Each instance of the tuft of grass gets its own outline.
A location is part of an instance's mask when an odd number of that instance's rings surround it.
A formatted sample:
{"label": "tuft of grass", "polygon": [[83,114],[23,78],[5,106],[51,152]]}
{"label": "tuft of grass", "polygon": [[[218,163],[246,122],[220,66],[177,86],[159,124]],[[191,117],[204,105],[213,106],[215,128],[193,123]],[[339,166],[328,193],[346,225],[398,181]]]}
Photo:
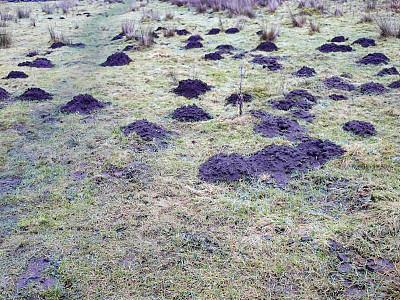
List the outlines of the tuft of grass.
{"label": "tuft of grass", "polygon": [[393,37],[396,38],[400,38],[400,23],[399,21],[389,17],[377,17],[376,16],[375,21],[377,23],[379,30],[379,34],[381,38],[389,38]]}
{"label": "tuft of grass", "polygon": [[48,26],[48,30],[50,37],[50,43],[62,42],[66,44],[68,43],[68,42],[66,38],[63,33],[63,32],[57,30],[54,26],[55,25],[50,25]]}
{"label": "tuft of grass", "polygon": [[16,15],[18,19],[25,19],[30,17],[31,10],[30,8],[22,7],[18,7],[16,10]]}
{"label": "tuft of grass", "polygon": [[12,42],[12,37],[10,33],[7,29],[2,28],[0,31],[0,48],[9,48]]}
{"label": "tuft of grass", "polygon": [[122,29],[122,31],[125,35],[127,39],[127,40],[131,40],[135,38],[136,37],[136,33],[135,22],[131,20],[126,20],[128,21],[124,21],[121,25]]}
{"label": "tuft of grass", "polygon": [[337,5],[334,12],[334,16],[343,16],[343,10],[338,6]]}
{"label": "tuft of grass", "polygon": [[47,14],[52,14],[54,13],[56,8],[55,5],[52,5],[48,3],[45,3],[41,5],[42,12],[46,13]]}
{"label": "tuft of grass", "polygon": [[176,35],[176,28],[174,27],[170,28],[168,28],[164,30],[163,31],[163,36],[169,38],[167,37],[172,37]]}
{"label": "tuft of grass", "polygon": [[310,27],[309,32],[311,35],[315,33],[320,32],[319,24],[312,20],[311,22],[310,20]]}
{"label": "tuft of grass", "polygon": [[59,7],[61,9],[63,14],[68,14],[68,13],[74,5],[74,2],[72,1],[67,0],[63,0],[57,3],[57,7]]}
{"label": "tuft of grass", "polygon": [[279,27],[275,26],[269,27],[271,28],[264,27],[262,30],[260,37],[261,40],[266,41],[272,42],[276,40],[279,35]]}
{"label": "tuft of grass", "polygon": [[302,15],[300,15],[296,16],[291,13],[290,12],[290,16],[293,27],[299,27],[301,28],[305,26],[307,21],[306,16]]}
{"label": "tuft of grass", "polygon": [[372,23],[374,21],[373,17],[369,14],[364,14],[357,23]]}
{"label": "tuft of grass", "polygon": [[138,30],[138,34],[139,34],[138,38],[139,42],[139,45],[144,48],[149,48],[153,46],[155,42],[154,35],[155,33],[153,28],[149,27],[145,28],[142,28]]}
{"label": "tuft of grass", "polygon": [[9,12],[0,11],[0,19],[3,21],[10,21],[14,19],[14,16]]}
{"label": "tuft of grass", "polygon": [[167,10],[165,17],[166,20],[172,20],[174,18],[174,14],[172,12],[168,11]]}
{"label": "tuft of grass", "polygon": [[160,15],[158,10],[152,9],[143,9],[142,11],[142,15],[141,20],[144,21],[151,21],[149,20],[156,21],[160,21],[161,19]]}

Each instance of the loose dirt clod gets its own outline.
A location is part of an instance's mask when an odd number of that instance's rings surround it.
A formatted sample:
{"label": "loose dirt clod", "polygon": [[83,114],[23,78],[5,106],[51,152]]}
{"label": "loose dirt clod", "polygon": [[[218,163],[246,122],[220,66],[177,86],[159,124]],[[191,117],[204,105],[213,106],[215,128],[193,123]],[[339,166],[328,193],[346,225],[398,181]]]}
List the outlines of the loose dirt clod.
{"label": "loose dirt clod", "polygon": [[368,83],[362,84],[360,88],[362,93],[365,94],[383,94],[387,92],[387,90],[382,84],[370,82],[371,83]]}
{"label": "loose dirt clod", "polygon": [[372,64],[376,65],[381,64],[386,64],[391,60],[383,54],[381,53],[373,53],[367,55],[360,60],[359,59],[358,63],[365,64]]}
{"label": "loose dirt clod", "polygon": [[212,119],[211,115],[206,112],[201,108],[195,105],[191,105],[189,106],[183,106],[179,108],[176,109],[172,114],[172,118],[182,122],[194,122]]}
{"label": "loose dirt clod", "polygon": [[21,99],[28,100],[45,100],[52,99],[52,95],[39,88],[30,88],[24,92],[19,98]]}
{"label": "loose dirt clod", "polygon": [[343,36],[337,36],[333,38],[329,41],[332,42],[344,42],[348,40],[348,38],[346,38]]}
{"label": "loose dirt clod", "polygon": [[260,51],[267,51],[265,52],[277,51],[278,49],[278,48],[274,43],[270,42],[263,42],[257,46],[255,50]]}
{"label": "loose dirt clod", "polygon": [[107,62],[102,63],[101,66],[120,66],[129,64],[132,60],[126,54],[122,52],[118,52],[109,56],[106,61]]}
{"label": "loose dirt clod", "polygon": [[195,42],[188,42],[186,46],[183,48],[187,49],[198,48],[202,48],[203,46],[203,44],[202,43],[198,41],[193,41]]}
{"label": "loose dirt clod", "polygon": [[89,113],[94,110],[102,108],[108,105],[110,105],[110,102],[105,103],[99,101],[88,94],[79,94],[81,95],[74,96],[73,99],[59,109],[63,112],[71,113],[75,112],[84,113]]}
{"label": "loose dirt clod", "polygon": [[311,115],[308,111],[302,110],[295,110],[290,113],[295,117],[306,120],[308,122],[312,122],[313,118],[314,120],[314,115]]}
{"label": "loose dirt clod", "polygon": [[290,140],[301,139],[305,137],[305,129],[296,122],[298,121],[287,119],[283,117],[270,116],[270,117],[254,127],[254,132],[259,133],[264,137],[271,138],[277,136],[284,136]]}
{"label": "loose dirt clod", "polygon": [[234,34],[239,32],[239,29],[237,28],[230,28],[226,30],[225,33],[228,34]]}
{"label": "loose dirt clod", "polygon": [[325,53],[334,52],[350,52],[354,50],[349,46],[345,45],[339,45],[332,43],[328,44],[324,44],[316,49],[318,50]]}
{"label": "loose dirt clod", "polygon": [[28,76],[27,74],[21,71],[11,71],[7,76],[2,79],[22,78],[27,78]]}
{"label": "loose dirt clod", "polygon": [[340,94],[331,94],[330,96],[329,94],[329,98],[332,100],[337,101],[342,100],[346,100],[349,98],[345,96]]}
{"label": "loose dirt clod", "polygon": [[205,54],[204,59],[209,60],[219,60],[223,59],[223,58],[220,53],[221,52],[213,52],[215,53],[211,53]]}
{"label": "loose dirt clod", "polygon": [[395,75],[399,75],[399,73],[395,67],[390,67],[392,68],[385,68],[378,73],[377,76]]}
{"label": "loose dirt clod", "polygon": [[343,130],[352,132],[357,135],[359,135],[363,137],[366,137],[371,136],[376,134],[376,131],[373,125],[369,123],[361,121],[348,121],[350,122],[346,122],[343,126]]}
{"label": "loose dirt clod", "polygon": [[181,30],[176,30],[176,34],[179,35],[187,35],[191,34],[190,32],[185,29],[179,29]]}
{"label": "loose dirt clod", "polygon": [[0,89],[0,100],[4,100],[9,98],[10,95],[9,94],[5,89],[1,88]]}
{"label": "loose dirt clod", "polygon": [[214,35],[219,34],[221,30],[218,28],[213,28],[206,34],[209,35]]}
{"label": "loose dirt clod", "polygon": [[210,90],[211,90],[211,86],[209,86],[205,83],[199,80],[191,80],[190,79],[186,80],[180,81],[178,87],[174,89],[173,90],[174,93],[185,97],[190,99],[192,98],[196,98],[200,95],[205,93]]}
{"label": "loose dirt clod", "polygon": [[400,88],[400,80],[398,81],[396,81],[388,85],[389,88]]}
{"label": "loose dirt clod", "polygon": [[51,63],[51,61],[45,58],[38,58],[32,62],[27,62],[29,61],[23,62],[18,64],[18,66],[26,66],[40,68],[50,68],[54,67],[54,64]]}
{"label": "loose dirt clod", "polygon": [[360,38],[358,39],[351,44],[358,44],[362,46],[363,47],[375,46],[376,44],[374,40],[372,39],[364,38]]}
{"label": "loose dirt clod", "polygon": [[[239,102],[240,101],[240,97],[239,94],[231,94],[227,99],[226,97],[227,103],[226,102],[227,106],[229,104],[236,106]],[[243,102],[250,102],[252,100],[252,96],[248,94],[244,93],[243,95],[242,93],[243,98]]]}
{"label": "loose dirt clod", "polygon": [[333,88],[342,90],[351,91],[355,89],[355,86],[351,84],[345,82],[342,78],[338,77],[335,76],[335,77],[328,78],[324,80],[324,85],[328,88]]}
{"label": "loose dirt clod", "polygon": [[154,139],[163,139],[167,137],[173,133],[158,125],[147,121],[146,119],[142,119],[130,124],[127,126],[122,128],[123,132],[125,135],[129,135],[130,133],[134,132],[139,135],[142,139],[146,141],[150,141]]}
{"label": "loose dirt clod", "polygon": [[315,76],[316,72],[315,69],[304,66],[302,68],[297,71],[294,75],[298,77],[310,77]]}

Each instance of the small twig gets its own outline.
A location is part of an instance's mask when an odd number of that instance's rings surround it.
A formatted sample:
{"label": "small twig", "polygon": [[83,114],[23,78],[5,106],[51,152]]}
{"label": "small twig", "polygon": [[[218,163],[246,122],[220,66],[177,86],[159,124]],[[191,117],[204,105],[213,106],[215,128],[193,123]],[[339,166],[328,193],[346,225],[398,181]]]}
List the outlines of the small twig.
{"label": "small twig", "polygon": [[243,97],[242,88],[244,75],[243,72],[243,66],[240,66],[240,75],[239,92],[239,115],[241,116],[243,113]]}

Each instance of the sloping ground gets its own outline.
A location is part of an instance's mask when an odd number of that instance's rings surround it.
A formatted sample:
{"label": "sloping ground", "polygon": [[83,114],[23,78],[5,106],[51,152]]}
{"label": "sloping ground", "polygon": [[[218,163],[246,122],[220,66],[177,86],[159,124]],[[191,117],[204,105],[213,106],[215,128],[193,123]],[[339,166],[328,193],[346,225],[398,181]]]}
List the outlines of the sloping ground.
{"label": "sloping ground", "polygon": [[[67,14],[44,14],[38,3],[0,3],[0,11],[13,13],[18,6],[31,7],[36,28],[26,19],[7,23],[13,38],[12,47],[0,50],[0,78],[6,77],[12,71],[23,71],[29,77],[0,80],[1,86],[11,97],[0,101],[0,296],[6,299],[98,299],[158,298],[163,299],[211,298],[220,299],[396,299],[400,297],[399,254],[400,247],[399,160],[399,91],[388,87],[399,75],[375,76],[384,68],[399,67],[398,39],[379,39],[375,24],[357,23],[363,12],[355,9],[354,3],[342,5],[346,15],[339,17],[314,12],[311,18],[320,24],[321,32],[310,36],[307,28],[292,28],[287,6],[282,6],[272,15],[264,8],[257,10],[257,18],[244,20],[240,33],[205,35],[210,29],[219,27],[219,13],[196,14],[193,10],[155,1],[136,11],[130,11],[131,2],[110,5],[91,1],[82,1]],[[254,132],[254,128],[271,116],[290,118],[297,107],[286,110],[273,109],[273,102],[281,100],[300,101],[314,117],[312,121],[297,119],[308,138],[330,141],[346,151],[316,169],[288,173],[291,180],[279,186],[269,173],[233,182],[204,182],[199,177],[199,167],[215,155],[237,153],[246,159],[270,145],[298,147],[298,141],[286,138],[284,125],[271,137]],[[121,32],[121,22],[135,19],[137,28],[150,26],[183,29],[202,37],[203,48],[184,49],[189,35],[166,37],[159,31],[154,47],[123,52],[132,60],[129,64],[115,67],[100,66],[111,55],[138,41],[111,40]],[[323,53],[315,49],[340,34],[348,38],[347,45],[362,37],[375,38],[376,46],[364,48],[354,43],[352,52]],[[268,25],[280,23],[280,35],[275,43],[278,49],[272,52],[253,51],[261,42],[257,34],[263,17]],[[66,113],[59,110],[76,96],[87,94],[106,104],[89,113]],[[177,108],[195,104],[213,117],[199,122],[181,122],[171,117]],[[173,93],[179,83],[189,79],[201,81],[211,87],[195,98],[186,98]],[[252,96],[251,102],[244,102],[244,116],[238,116],[238,107],[226,104],[228,96],[239,93],[240,65],[244,69],[243,92]],[[53,26],[79,47],[66,46],[50,50],[48,26]],[[359,136],[342,128],[344,124],[353,120],[371,123],[375,130],[373,135]],[[25,55],[35,51],[55,64],[53,68],[17,67],[20,62],[36,60]],[[52,99],[38,101],[18,99],[28,88],[39,88],[52,95]],[[255,54],[274,58],[283,68],[272,71],[252,62]],[[366,65],[357,63],[371,53],[381,53],[391,60],[386,65]],[[340,90],[325,85],[323,81],[334,76],[354,85],[356,90]],[[385,94],[361,93],[361,84],[380,83],[387,89]],[[223,60],[203,60],[205,53],[215,52],[218,45],[232,45],[233,49],[220,52]],[[159,9],[161,21],[141,20],[143,9]],[[124,134],[123,128],[139,122],[143,136],[156,136],[152,141],[135,133]],[[308,78],[294,75],[303,66],[315,69],[315,76]],[[236,27],[236,18],[221,16],[224,29]],[[348,100],[333,101],[328,96],[340,93]],[[174,13],[173,20],[163,20],[167,11]],[[253,117],[249,110],[258,111],[262,120]],[[304,98],[305,92],[295,92],[303,89],[315,97]],[[291,10],[298,12],[297,5],[289,3]],[[233,171],[241,166],[229,165]],[[168,132],[165,138],[158,133]]]}

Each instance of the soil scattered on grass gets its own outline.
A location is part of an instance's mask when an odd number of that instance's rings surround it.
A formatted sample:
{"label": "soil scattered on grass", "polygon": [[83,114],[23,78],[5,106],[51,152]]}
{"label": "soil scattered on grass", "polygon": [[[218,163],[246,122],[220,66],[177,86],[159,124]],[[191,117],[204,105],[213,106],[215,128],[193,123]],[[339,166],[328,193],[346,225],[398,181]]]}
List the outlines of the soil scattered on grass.
{"label": "soil scattered on grass", "polygon": [[368,83],[362,84],[360,88],[362,93],[365,94],[383,94],[387,92],[387,90],[382,84],[370,82],[371,83]]}
{"label": "soil scattered on grass", "polygon": [[278,49],[278,48],[274,43],[270,42],[263,42],[257,46],[255,50],[260,51],[267,51],[265,52],[277,51]]}
{"label": "soil scattered on grass", "polygon": [[272,104],[273,108],[287,111],[294,107],[299,108],[304,110],[308,110],[312,108],[312,104],[308,103],[307,101],[301,100],[288,100],[287,99],[283,100],[273,101]]}
{"label": "soil scattered on grass", "polygon": [[74,96],[73,99],[59,109],[63,112],[71,113],[75,112],[84,113],[89,113],[95,109],[99,109],[111,104],[110,102],[105,103],[99,101],[88,94],[79,94],[81,95]]}
{"label": "soil scattered on grass", "polygon": [[197,98],[198,96],[203,94],[210,90],[211,90],[211,86],[209,86],[205,83],[199,80],[191,80],[190,79],[186,80],[180,81],[178,87],[174,89],[173,90],[174,93],[190,99],[193,98]]}
{"label": "soil scattered on grass", "polygon": [[16,289],[26,289],[35,287],[40,288],[44,290],[48,290],[53,288],[56,284],[56,278],[49,276],[45,274],[47,270],[51,267],[51,262],[46,258],[41,257],[32,261],[29,265],[27,269],[23,272],[16,284]]}
{"label": "soil scattered on grass", "polygon": [[132,60],[126,54],[122,52],[118,52],[109,56],[106,61],[107,62],[102,63],[101,66],[120,66],[129,64]]}
{"label": "soil scattered on grass", "polygon": [[209,35],[214,35],[219,34],[221,30],[218,28],[213,28],[206,34]]}
{"label": "soil scattered on grass", "polygon": [[367,55],[360,60],[359,59],[358,63],[365,64],[372,64],[376,65],[381,64],[386,64],[391,60],[383,54],[381,53],[373,53]]}
{"label": "soil scattered on grass", "polygon": [[9,94],[5,89],[1,88],[0,89],[0,100],[4,100],[9,98],[10,95]]}
{"label": "soil scattered on grass", "polygon": [[282,69],[282,64],[281,66],[278,62],[279,59],[280,61],[280,57],[265,57],[261,55],[255,55],[252,61],[250,62],[257,64],[263,65],[264,69],[266,66],[269,70],[273,71],[277,70]]}
{"label": "soil scattered on grass", "polygon": [[220,53],[229,53],[231,51],[235,49],[232,45],[226,44],[221,44],[223,45],[219,45],[214,49],[219,50]]}
{"label": "soil scattered on grass", "polygon": [[2,79],[22,78],[27,78],[28,76],[27,74],[21,71],[11,71],[7,76]]}
{"label": "soil scattered on grass", "polygon": [[392,68],[385,68],[378,73],[377,76],[396,75],[400,75],[399,74],[398,70],[394,67],[390,67]]}
{"label": "soil scattered on grass", "polygon": [[301,139],[305,137],[305,129],[299,125],[297,121],[284,118],[284,117],[271,116],[254,127],[254,132],[259,133],[264,137],[271,138],[278,136],[284,136],[290,140]]}
{"label": "soil scattered on grass", "polygon": [[343,36],[337,36],[333,38],[329,41],[334,43],[337,42],[344,42],[348,40],[348,38],[346,38]]}
{"label": "soil scattered on grass", "polygon": [[191,34],[190,32],[185,29],[179,29],[181,30],[176,30],[176,34],[179,35],[187,35]]}
{"label": "soil scattered on grass", "polygon": [[125,33],[122,32],[120,33],[119,34],[115,36],[111,39],[112,41],[122,39],[124,36],[125,38]]}
{"label": "soil scattered on grass", "polygon": [[312,122],[313,118],[314,120],[314,115],[311,115],[308,111],[302,110],[295,110],[290,113],[295,117],[306,120],[308,122]]}
{"label": "soil scattered on grass", "polygon": [[130,133],[134,132],[140,136],[144,141],[150,141],[154,139],[163,139],[169,136],[174,133],[167,130],[161,126],[147,121],[146,119],[142,119],[130,124],[127,126],[122,128],[123,132],[125,135],[129,135]]}
{"label": "soil scattered on grass", "polygon": [[54,67],[54,64],[51,63],[51,61],[45,58],[38,58],[32,62],[27,61],[25,62],[19,63],[18,66],[24,66],[40,68],[50,68]]}
{"label": "soil scattered on grass", "polygon": [[[226,98],[227,102],[226,104],[230,104],[235,106],[239,104],[240,98],[239,94],[232,94],[227,99]],[[252,96],[248,94],[244,93],[243,95],[242,93],[243,98],[243,102],[250,102],[252,100]]]}
{"label": "soil scattered on grass", "polygon": [[298,77],[310,77],[315,76],[316,72],[315,69],[304,66],[302,68],[297,71],[294,75]]}
{"label": "soil scattered on grass", "polygon": [[324,44],[316,49],[320,51],[321,52],[327,53],[334,52],[350,52],[354,50],[349,46],[345,45],[339,45],[332,43],[328,44]]}
{"label": "soil scattered on grass", "polygon": [[376,44],[374,40],[372,39],[364,38],[360,38],[358,39],[351,44],[358,44],[362,46],[363,47],[375,46]]}
{"label": "soil scattered on grass", "polygon": [[39,54],[37,53],[39,52],[34,51],[29,53],[28,52],[27,57],[33,57]]}
{"label": "soil scattered on grass", "polygon": [[65,46],[67,45],[61,42],[57,42],[53,43],[50,47],[52,49],[60,48],[64,46]]}
{"label": "soil scattered on grass", "polygon": [[400,81],[396,81],[388,85],[389,88],[400,88]]}
{"label": "soil scattered on grass", "polygon": [[24,92],[19,98],[26,100],[45,100],[52,99],[52,95],[39,88],[30,88]]}
{"label": "soil scattered on grass", "polygon": [[269,117],[269,114],[267,112],[260,110],[250,110],[250,114],[254,117],[258,118],[263,120]]}
{"label": "soil scattered on grass", "polygon": [[328,140],[324,141],[320,140],[307,140],[295,148],[284,146],[271,145],[266,147],[262,150],[251,155],[247,159],[238,154],[217,154],[200,166],[199,171],[199,175],[200,179],[210,182],[226,181],[230,182],[249,177],[255,177],[264,174],[268,174],[275,179],[278,184],[284,184],[290,180],[290,175],[292,171],[302,171],[322,165],[333,157],[342,155],[344,153],[343,149]]}
{"label": "soil scattered on grass", "polygon": [[121,51],[129,51],[135,48],[134,47],[133,45],[132,45],[128,45]]}
{"label": "soil scattered on grass", "polygon": [[394,263],[388,260],[384,259],[374,259],[368,258],[366,261],[366,269],[372,272],[377,272],[384,273],[394,268]]}
{"label": "soil scattered on grass", "polygon": [[198,41],[193,41],[195,42],[188,42],[186,46],[183,48],[187,49],[198,48],[202,48],[203,46],[203,44],[202,43]]}
{"label": "soil scattered on grass", "polygon": [[353,133],[360,136],[365,137],[371,136],[376,134],[376,131],[373,125],[369,123],[361,121],[348,121],[350,122],[346,122],[343,126],[343,130],[352,132]]}
{"label": "soil scattered on grass", "polygon": [[223,58],[220,53],[221,52],[213,52],[215,53],[211,53],[205,54],[204,59],[209,60],[219,60],[223,59]]}
{"label": "soil scattered on grass", "polygon": [[342,90],[351,91],[355,89],[355,86],[344,81],[342,78],[338,77],[335,76],[335,77],[328,78],[324,80],[324,85],[328,88],[333,88]]}
{"label": "soil scattered on grass", "polygon": [[172,114],[172,118],[182,122],[194,122],[212,119],[211,115],[206,112],[201,108],[195,105],[191,105],[189,106],[183,106],[179,108],[176,109]]}
{"label": "soil scattered on grass", "polygon": [[300,89],[298,90],[294,90],[288,93],[285,97],[286,100],[303,100],[305,99],[312,102],[316,102],[316,98],[308,92],[305,90]]}
{"label": "soil scattered on grass", "polygon": [[237,28],[230,28],[226,30],[225,33],[228,34],[235,34],[239,32],[239,29]]}
{"label": "soil scattered on grass", "polygon": [[346,100],[349,98],[345,96],[340,94],[331,94],[330,96],[329,94],[329,98],[332,100],[337,101],[342,100]]}

